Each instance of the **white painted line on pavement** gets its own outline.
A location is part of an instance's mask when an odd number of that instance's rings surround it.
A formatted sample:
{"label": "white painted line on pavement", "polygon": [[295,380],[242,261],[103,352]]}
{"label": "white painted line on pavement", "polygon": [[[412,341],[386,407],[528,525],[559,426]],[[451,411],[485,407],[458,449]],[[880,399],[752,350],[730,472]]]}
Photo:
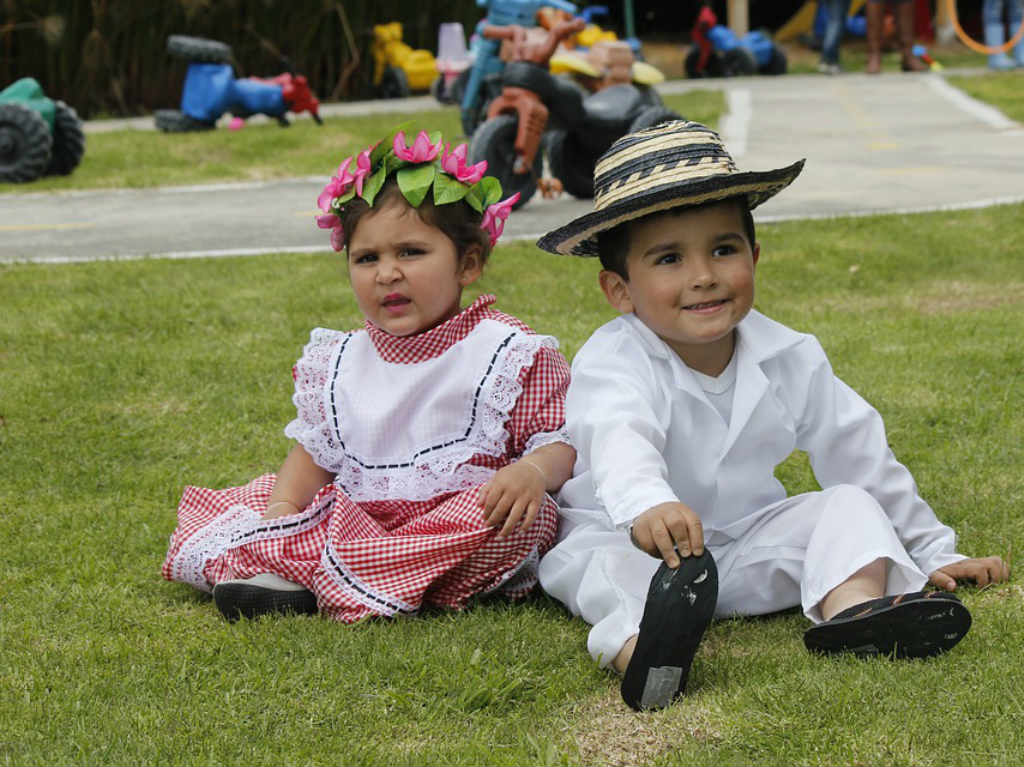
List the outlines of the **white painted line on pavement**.
{"label": "white painted line on pavement", "polygon": [[996,129],[1005,130],[1020,129],[1021,125],[1011,119],[999,110],[970,96],[964,92],[952,86],[941,75],[935,75],[925,79],[929,86],[937,93],[945,98],[961,110]]}
{"label": "white painted line on pavement", "polygon": [[896,209],[890,208],[871,210],[830,213],[804,214],[776,214],[760,215],[754,213],[755,220],[760,223],[848,218],[859,218],[872,216],[905,215],[939,212],[945,212],[981,209],[1003,205],[1017,204],[1024,202],[1024,195],[993,198],[962,203],[954,203],[932,206],[909,207]]}
{"label": "white painted line on pavement", "polygon": [[727,110],[721,121],[721,138],[735,160],[746,153],[749,128],[752,117],[752,93],[750,89],[742,88],[731,88],[726,91]]}

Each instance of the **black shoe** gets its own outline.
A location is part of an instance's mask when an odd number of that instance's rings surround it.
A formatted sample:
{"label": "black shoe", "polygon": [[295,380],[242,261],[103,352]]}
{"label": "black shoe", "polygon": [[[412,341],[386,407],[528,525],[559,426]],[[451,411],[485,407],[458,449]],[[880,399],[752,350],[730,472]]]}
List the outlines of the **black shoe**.
{"label": "black shoe", "polygon": [[842,611],[829,620],[807,629],[804,635],[805,645],[809,651],[828,654],[849,653],[867,657],[880,655],[898,658],[926,658],[948,651],[966,635],[971,625],[971,614],[955,595],[942,591],[909,593],[870,600]]}
{"label": "black shoe", "polygon": [[635,710],[665,708],[684,691],[692,662],[700,641],[714,614],[718,593],[718,573],[712,554],[706,549],[702,555],[683,558],[678,568],[672,570],[663,562],[652,578],[635,648],[621,684],[621,693],[624,701]]}
{"label": "black shoe", "polygon": [[250,619],[266,614],[316,614],[318,610],[316,597],[312,592],[300,586],[268,573],[264,573],[245,579],[224,581],[216,584],[213,589],[213,598],[218,609],[227,620],[234,621],[241,617]]}

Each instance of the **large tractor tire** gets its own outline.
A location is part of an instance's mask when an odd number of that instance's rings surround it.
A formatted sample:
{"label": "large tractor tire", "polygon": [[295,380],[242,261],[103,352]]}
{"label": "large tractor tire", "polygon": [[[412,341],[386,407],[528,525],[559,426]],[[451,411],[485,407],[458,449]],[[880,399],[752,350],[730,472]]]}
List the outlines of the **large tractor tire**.
{"label": "large tractor tire", "polygon": [[405,98],[411,95],[411,92],[406,72],[402,68],[388,66],[383,73],[378,88],[378,94],[380,98],[390,99],[395,98]]}
{"label": "large tractor tire", "polygon": [[582,147],[574,135],[565,131],[555,131],[550,134],[548,146],[550,168],[552,175],[560,180],[566,192],[580,199],[591,199],[594,195],[594,181],[593,176],[597,158]]}
{"label": "large tractor tire", "polygon": [[189,132],[210,130],[216,127],[215,122],[207,122],[196,120],[178,110],[155,110],[154,116],[157,129],[170,133]]}
{"label": "large tractor tire", "polygon": [[166,47],[169,54],[178,58],[201,63],[230,64],[233,60],[233,54],[230,46],[222,42],[203,38],[181,35],[170,35],[167,40]]}
{"label": "large tractor tire", "polygon": [[538,151],[531,170],[523,173],[513,173],[513,165],[516,157],[514,147],[518,126],[518,118],[508,114],[500,114],[482,123],[473,134],[468,153],[468,164],[475,164],[486,159],[488,175],[493,175],[500,181],[502,189],[502,198],[506,199],[519,191],[520,197],[513,209],[523,206],[531,199],[537,188],[537,181],[541,177],[543,161],[542,152]]}
{"label": "large tractor tire", "polygon": [[85,137],[82,124],[74,108],[61,101],[57,100],[55,104],[55,117],[50,161],[46,173],[50,175],[68,175],[78,166],[85,152]]}
{"label": "large tractor tire", "polygon": [[0,181],[18,183],[33,181],[43,175],[50,161],[52,138],[49,126],[39,113],[22,105],[13,103],[0,103]]}
{"label": "large tractor tire", "polygon": [[738,46],[722,53],[722,59],[723,75],[727,77],[742,76],[748,76],[756,74],[758,69],[757,61],[753,53],[749,50],[741,46]]}

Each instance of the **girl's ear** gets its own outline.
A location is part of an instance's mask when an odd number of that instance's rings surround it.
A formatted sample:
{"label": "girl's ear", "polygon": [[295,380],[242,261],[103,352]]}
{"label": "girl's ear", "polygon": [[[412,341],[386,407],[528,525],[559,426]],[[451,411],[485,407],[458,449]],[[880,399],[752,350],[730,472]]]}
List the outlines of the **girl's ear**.
{"label": "girl's ear", "polygon": [[627,281],[618,273],[608,270],[602,270],[599,274],[599,283],[608,303],[621,313],[631,313],[634,307],[631,300]]}
{"label": "girl's ear", "polygon": [[461,286],[465,287],[473,283],[481,276],[483,268],[483,261],[482,248],[478,245],[472,245],[467,248],[461,259],[458,270],[458,280]]}

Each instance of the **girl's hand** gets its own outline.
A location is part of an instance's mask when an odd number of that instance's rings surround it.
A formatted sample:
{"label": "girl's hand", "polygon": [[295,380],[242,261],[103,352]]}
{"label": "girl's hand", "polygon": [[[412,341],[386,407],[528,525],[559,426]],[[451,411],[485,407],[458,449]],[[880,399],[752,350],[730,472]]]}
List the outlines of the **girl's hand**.
{"label": "girl's hand", "polygon": [[956,590],[958,580],[971,580],[979,586],[1006,581],[1009,577],[1009,568],[998,555],[982,558],[966,559],[938,569],[930,574],[929,580],[931,584],[947,591]]}
{"label": "girl's hand", "polygon": [[500,539],[510,535],[518,523],[522,521],[521,529],[525,531],[532,525],[543,503],[548,479],[537,465],[526,459],[520,460],[502,468],[479,490],[478,503],[483,509],[486,524],[491,527],[504,523],[496,537]]}

